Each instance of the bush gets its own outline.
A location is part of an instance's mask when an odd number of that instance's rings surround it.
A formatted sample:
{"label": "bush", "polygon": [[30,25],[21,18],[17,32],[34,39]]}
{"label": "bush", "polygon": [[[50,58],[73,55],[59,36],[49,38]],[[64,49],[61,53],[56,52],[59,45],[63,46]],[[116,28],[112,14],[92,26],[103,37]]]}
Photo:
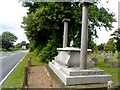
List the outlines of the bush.
{"label": "bush", "polygon": [[56,51],[57,46],[56,42],[53,40],[52,40],[48,42],[47,46],[43,48],[41,52],[38,56],[39,56],[42,62],[48,62],[54,59],[54,58],[57,54],[57,49]]}
{"label": "bush", "polygon": [[118,52],[118,57],[116,58],[120,59],[120,52]]}
{"label": "bush", "polygon": [[105,52],[106,51],[115,52],[116,50],[116,44],[114,43],[114,39],[113,38],[109,39],[109,40],[104,47]]}
{"label": "bush", "polygon": [[40,45],[38,47],[34,49],[35,55],[38,56],[39,54],[40,52],[41,54],[42,48],[44,46]]}

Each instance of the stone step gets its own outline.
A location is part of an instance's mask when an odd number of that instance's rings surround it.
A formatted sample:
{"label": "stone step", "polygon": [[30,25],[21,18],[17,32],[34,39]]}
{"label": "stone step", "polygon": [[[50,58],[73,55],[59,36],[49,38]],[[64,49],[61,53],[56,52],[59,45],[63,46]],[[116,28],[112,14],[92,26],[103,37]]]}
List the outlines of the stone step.
{"label": "stone step", "polygon": [[105,74],[104,70],[99,69],[97,68],[93,68],[85,70],[80,70],[80,68],[78,67],[74,68],[76,67],[72,68],[66,68],[62,67],[61,70],[65,73],[70,76],[78,76],[91,75],[105,75],[106,73]]}
{"label": "stone step", "polygon": [[61,69],[61,65],[60,65],[57,63],[55,63],[57,62],[53,60],[51,63],[55,65],[55,67],[56,65],[58,69]]}
{"label": "stone step", "polygon": [[[99,83],[106,83],[112,79],[111,76],[112,75],[103,74],[105,75],[87,75],[75,76],[71,76],[65,73],[65,71],[63,72],[62,68],[60,69],[61,68],[57,68],[59,67],[54,64],[50,62],[49,65],[49,66],[55,73],[63,82],[65,85],[71,85],[84,84]],[[77,67],[76,69],[78,69]],[[96,68],[95,70],[97,70]],[[69,71],[69,68],[68,69]],[[84,73],[84,70],[83,71]]]}
{"label": "stone step", "polygon": [[66,80],[64,81],[65,85],[72,85],[77,84],[75,85],[80,84],[84,84],[97,83],[106,83],[111,80],[112,80],[111,75],[85,75],[83,76],[66,76]]}
{"label": "stone step", "polygon": [[53,60],[52,63],[56,65],[60,68],[65,67],[69,67],[67,66],[66,66],[58,61]]}

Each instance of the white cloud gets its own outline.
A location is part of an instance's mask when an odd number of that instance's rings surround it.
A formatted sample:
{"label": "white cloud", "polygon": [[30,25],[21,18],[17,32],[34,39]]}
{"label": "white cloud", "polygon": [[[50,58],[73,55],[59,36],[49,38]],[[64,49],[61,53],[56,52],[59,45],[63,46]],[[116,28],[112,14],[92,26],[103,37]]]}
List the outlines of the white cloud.
{"label": "white cloud", "polygon": [[22,8],[22,3],[20,3],[16,0],[1,0],[0,5],[0,10],[2,14],[0,14],[0,22],[6,22],[15,23],[22,22],[22,17],[26,15],[26,9],[24,8]]}
{"label": "white cloud", "polygon": [[9,31],[11,32],[17,36],[18,38],[18,40],[13,44],[21,43],[19,42],[26,41],[28,43],[30,41],[28,41],[24,31],[23,29],[15,29],[17,30],[12,31],[14,30]]}

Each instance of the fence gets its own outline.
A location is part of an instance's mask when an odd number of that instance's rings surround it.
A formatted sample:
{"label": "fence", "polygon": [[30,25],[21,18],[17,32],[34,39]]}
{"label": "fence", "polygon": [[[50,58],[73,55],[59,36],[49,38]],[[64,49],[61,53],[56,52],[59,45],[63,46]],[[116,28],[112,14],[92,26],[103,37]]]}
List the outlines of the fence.
{"label": "fence", "polygon": [[31,62],[32,58],[30,57],[29,61],[28,59],[28,64],[29,65],[25,66],[24,71],[24,75],[23,88],[29,87],[28,86],[28,78],[30,71]]}

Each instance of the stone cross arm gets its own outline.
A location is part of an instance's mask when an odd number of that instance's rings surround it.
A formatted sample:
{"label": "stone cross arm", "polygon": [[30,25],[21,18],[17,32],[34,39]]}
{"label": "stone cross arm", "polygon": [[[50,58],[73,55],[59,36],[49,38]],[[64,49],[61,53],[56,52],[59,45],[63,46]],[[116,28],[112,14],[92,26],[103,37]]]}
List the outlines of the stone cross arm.
{"label": "stone cross arm", "polygon": [[100,1],[98,0],[80,0],[80,3],[94,3]]}
{"label": "stone cross arm", "polygon": [[65,18],[61,21],[64,22],[68,22],[72,20]]}

